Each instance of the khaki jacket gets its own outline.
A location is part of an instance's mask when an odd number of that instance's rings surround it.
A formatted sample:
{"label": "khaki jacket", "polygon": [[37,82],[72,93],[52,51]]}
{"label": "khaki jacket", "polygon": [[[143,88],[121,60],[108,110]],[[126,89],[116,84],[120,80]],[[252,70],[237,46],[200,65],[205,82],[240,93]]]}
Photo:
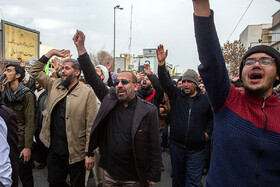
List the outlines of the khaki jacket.
{"label": "khaki jacket", "polygon": [[[97,99],[92,89],[85,85],[80,82],[71,93],[67,96],[66,107],[65,120],[69,154],[69,163],[72,164],[83,160],[86,155],[86,152],[88,152],[88,147],[90,135],[90,131],[98,111]],[[47,75],[42,71],[45,65],[46,64],[36,61],[34,65],[31,67],[30,72],[31,74],[40,84],[48,93],[48,98],[47,100],[46,109],[42,112],[43,116],[42,129],[41,128],[40,138],[44,145],[49,148],[51,143],[50,124],[51,126],[51,114],[54,107],[58,102],[66,96],[68,91],[61,83],[61,79],[55,79]]]}

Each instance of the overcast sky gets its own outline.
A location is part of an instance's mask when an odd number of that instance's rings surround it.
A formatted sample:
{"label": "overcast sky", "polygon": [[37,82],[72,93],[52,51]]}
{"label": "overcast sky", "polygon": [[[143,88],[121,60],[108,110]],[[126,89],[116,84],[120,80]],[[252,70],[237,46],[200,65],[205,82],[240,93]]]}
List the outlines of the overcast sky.
{"label": "overcast sky", "polygon": [[[116,11],[116,57],[121,53],[127,53],[129,44],[130,32],[131,6],[133,4],[132,21],[132,37],[131,54],[140,55],[143,53],[143,48],[156,48],[158,44],[163,44],[169,52],[167,61],[175,65],[179,65],[178,72],[183,72],[189,68],[197,69],[199,63],[194,35],[193,20],[193,9],[191,0],[78,0],[69,0],[65,1],[57,0],[40,1],[36,0],[0,0],[0,18],[26,27],[40,31],[40,39],[42,44],[52,46],[61,49],[70,49],[75,58],[77,55],[72,39],[76,29],[82,30],[86,36],[86,47],[88,51],[98,51],[103,49],[109,52],[113,55],[113,44],[114,6],[119,5],[125,9]],[[249,4],[252,0],[211,0],[211,7],[215,12],[215,17],[216,27],[221,45],[225,43],[236,25]],[[272,16],[280,7],[280,3],[274,0],[254,0],[238,27],[230,39],[230,41],[239,39],[239,34],[245,29],[247,25],[259,24],[272,22]]]}

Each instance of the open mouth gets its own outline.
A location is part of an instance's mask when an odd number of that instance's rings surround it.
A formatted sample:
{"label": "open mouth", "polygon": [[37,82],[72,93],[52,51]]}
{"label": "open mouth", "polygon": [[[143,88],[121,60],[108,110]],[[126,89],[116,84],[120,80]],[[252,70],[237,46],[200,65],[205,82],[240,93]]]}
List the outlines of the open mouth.
{"label": "open mouth", "polygon": [[263,75],[259,73],[254,73],[250,74],[249,78],[253,80],[258,80],[263,78]]}
{"label": "open mouth", "polygon": [[118,95],[124,95],[125,94],[125,90],[118,90]]}

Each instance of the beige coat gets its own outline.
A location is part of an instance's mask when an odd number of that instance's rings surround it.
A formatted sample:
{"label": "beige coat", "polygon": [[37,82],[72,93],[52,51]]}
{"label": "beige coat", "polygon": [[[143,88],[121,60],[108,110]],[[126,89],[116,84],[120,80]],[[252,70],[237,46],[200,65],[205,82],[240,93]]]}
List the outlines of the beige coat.
{"label": "beige coat", "polygon": [[[69,163],[72,164],[83,160],[85,156],[88,151],[88,147],[90,135],[91,128],[93,124],[98,111],[97,99],[92,89],[85,85],[80,82],[71,93],[67,96],[66,107],[65,120],[69,154]],[[51,121],[51,114],[54,107],[58,102],[66,96],[68,91],[65,87],[60,84],[61,79],[55,79],[47,75],[42,71],[45,65],[37,60],[34,65],[31,67],[30,72],[31,74],[40,84],[48,93],[46,108],[42,113],[43,115],[42,129],[40,134],[40,138],[44,145],[49,148],[51,141],[50,129]]]}

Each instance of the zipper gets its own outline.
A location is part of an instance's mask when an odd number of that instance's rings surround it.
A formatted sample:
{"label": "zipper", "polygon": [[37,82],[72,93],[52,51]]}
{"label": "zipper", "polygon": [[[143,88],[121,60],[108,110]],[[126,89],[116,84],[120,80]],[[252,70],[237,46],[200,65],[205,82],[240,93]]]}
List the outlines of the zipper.
{"label": "zipper", "polygon": [[264,152],[265,148],[266,141],[267,131],[267,116],[263,110],[265,106],[265,103],[268,98],[264,99],[263,100],[263,105],[262,103],[261,110],[262,112],[265,116],[265,125],[263,129],[263,136],[262,147],[260,152],[258,156],[257,167],[255,178],[255,181],[254,186],[258,186],[258,184],[260,177],[260,164],[261,158]]}
{"label": "zipper", "polygon": [[189,108],[188,119],[187,127],[185,140],[185,144],[186,146],[188,136],[190,123],[190,120],[192,108],[193,107]]}

